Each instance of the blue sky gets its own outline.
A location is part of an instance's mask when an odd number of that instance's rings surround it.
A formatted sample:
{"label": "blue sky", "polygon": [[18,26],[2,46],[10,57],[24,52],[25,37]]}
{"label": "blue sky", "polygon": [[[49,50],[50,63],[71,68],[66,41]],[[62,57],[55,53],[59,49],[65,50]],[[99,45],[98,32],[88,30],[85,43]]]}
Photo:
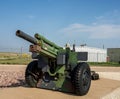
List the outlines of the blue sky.
{"label": "blue sky", "polygon": [[27,33],[33,37],[36,32],[41,34],[50,40],[61,46],[63,46],[68,42],[71,44],[76,43],[76,45],[80,45],[84,43],[85,43],[89,46],[101,48],[104,44],[105,48],[117,47],[120,47],[120,43],[119,45],[120,39],[120,1],[118,0],[1,0],[0,3],[0,49],[10,48],[11,49],[18,49],[22,47],[25,48],[29,47],[29,43],[15,36],[15,32],[18,28],[19,29]]}

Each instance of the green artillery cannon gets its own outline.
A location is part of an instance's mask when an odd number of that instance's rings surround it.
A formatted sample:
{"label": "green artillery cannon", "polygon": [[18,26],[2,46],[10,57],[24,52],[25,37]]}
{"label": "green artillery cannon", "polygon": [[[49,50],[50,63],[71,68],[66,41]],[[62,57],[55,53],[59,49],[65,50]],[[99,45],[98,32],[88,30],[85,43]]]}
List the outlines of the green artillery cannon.
{"label": "green artillery cannon", "polygon": [[73,50],[72,51],[68,45],[67,44],[65,49],[59,46],[45,38],[39,34],[35,34],[35,38],[30,36],[27,34],[19,30],[17,30],[16,33],[16,35],[32,43],[34,45],[30,45],[29,51],[32,52],[32,57],[34,60],[28,64],[27,69],[26,67],[25,77],[26,83],[31,87],[43,88],[44,89],[57,90],[63,92],[68,92],[76,94],[81,96],[87,94],[89,90],[91,83],[91,73],[89,65],[88,64],[84,62],[82,62],[87,60],[87,53],[83,52],[84,53],[79,52],[75,52],[75,46],[73,46]]}

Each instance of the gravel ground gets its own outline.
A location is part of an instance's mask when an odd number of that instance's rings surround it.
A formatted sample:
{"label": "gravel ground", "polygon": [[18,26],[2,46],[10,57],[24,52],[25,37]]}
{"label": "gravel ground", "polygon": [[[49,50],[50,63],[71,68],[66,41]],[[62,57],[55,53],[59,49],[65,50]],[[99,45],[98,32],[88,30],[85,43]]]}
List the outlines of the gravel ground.
{"label": "gravel ground", "polygon": [[22,71],[0,71],[0,86],[1,88],[6,87],[14,87],[21,86],[25,85],[24,74],[24,72]]}

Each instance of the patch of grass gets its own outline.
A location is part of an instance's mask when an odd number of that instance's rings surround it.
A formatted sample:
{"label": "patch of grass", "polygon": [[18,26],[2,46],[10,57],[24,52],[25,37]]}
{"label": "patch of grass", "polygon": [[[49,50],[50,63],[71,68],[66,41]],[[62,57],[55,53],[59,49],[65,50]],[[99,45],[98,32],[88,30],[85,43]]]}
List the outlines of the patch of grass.
{"label": "patch of grass", "polygon": [[29,54],[23,53],[22,55],[18,53],[10,53],[0,52],[0,64],[28,64],[31,60],[32,62],[31,55]]}
{"label": "patch of grass", "polygon": [[116,62],[90,62],[87,64],[94,66],[109,66],[116,67],[120,67],[120,64]]}
{"label": "patch of grass", "polygon": [[32,62],[32,59],[24,58],[18,58],[14,59],[6,59],[2,60],[4,59],[0,60],[0,64],[28,64],[31,60]]}

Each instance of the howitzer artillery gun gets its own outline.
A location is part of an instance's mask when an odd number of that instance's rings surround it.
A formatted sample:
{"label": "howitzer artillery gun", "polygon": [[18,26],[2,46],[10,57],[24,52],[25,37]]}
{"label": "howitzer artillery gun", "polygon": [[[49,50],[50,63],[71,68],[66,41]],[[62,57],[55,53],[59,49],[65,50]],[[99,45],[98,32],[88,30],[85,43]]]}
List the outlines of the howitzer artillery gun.
{"label": "howitzer artillery gun", "polygon": [[87,53],[75,52],[74,47],[72,51],[68,45],[67,45],[65,49],[64,49],[61,47],[50,41],[39,34],[36,33],[34,38],[23,32],[19,30],[17,30],[16,33],[16,35],[32,43],[34,45],[30,45],[29,51],[32,52],[32,58],[38,60],[35,60],[29,63],[26,69],[25,76],[26,83],[31,87],[36,87],[45,89],[58,90],[58,91],[74,93],[78,95],[84,95],[88,93],[91,83],[91,73],[89,65],[86,63],[81,61],[86,61],[87,59]]}

